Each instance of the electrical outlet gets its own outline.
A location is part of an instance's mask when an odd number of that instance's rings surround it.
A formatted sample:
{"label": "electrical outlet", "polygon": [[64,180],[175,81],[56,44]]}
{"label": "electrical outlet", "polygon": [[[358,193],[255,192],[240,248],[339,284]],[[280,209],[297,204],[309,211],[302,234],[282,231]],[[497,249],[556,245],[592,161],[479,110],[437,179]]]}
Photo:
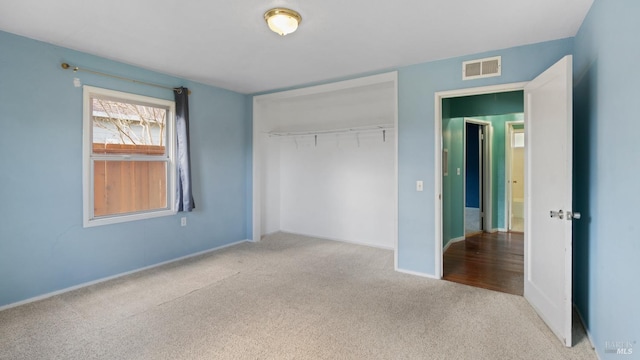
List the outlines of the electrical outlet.
{"label": "electrical outlet", "polygon": [[182,217],[181,220],[181,226],[183,227],[187,226],[187,219],[186,217]]}

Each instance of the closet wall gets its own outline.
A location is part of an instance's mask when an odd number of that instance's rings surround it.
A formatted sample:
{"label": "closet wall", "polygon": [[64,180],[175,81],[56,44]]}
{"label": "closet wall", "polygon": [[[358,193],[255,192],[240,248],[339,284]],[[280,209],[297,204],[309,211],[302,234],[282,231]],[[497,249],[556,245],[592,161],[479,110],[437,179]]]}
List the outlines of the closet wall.
{"label": "closet wall", "polygon": [[261,235],[282,231],[393,249],[395,245],[396,235],[396,95],[395,73],[350,81],[254,97],[254,152],[259,162],[254,180],[259,190],[257,218]]}

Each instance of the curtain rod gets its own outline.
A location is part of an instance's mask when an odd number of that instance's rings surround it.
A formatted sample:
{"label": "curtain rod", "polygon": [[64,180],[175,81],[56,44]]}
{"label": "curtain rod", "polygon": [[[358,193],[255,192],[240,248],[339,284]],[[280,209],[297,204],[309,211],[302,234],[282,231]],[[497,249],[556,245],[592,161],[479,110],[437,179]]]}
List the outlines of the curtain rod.
{"label": "curtain rod", "polygon": [[[67,69],[72,69],[74,72],[81,71],[98,75],[117,79],[145,85],[150,86],[161,88],[174,91],[178,88],[174,88],[157,84],[141,81],[119,76],[86,69],[80,68],[77,66],[72,66],[67,63],[61,63],[61,67],[66,70]],[[189,90],[187,94],[191,95],[191,90]]]}

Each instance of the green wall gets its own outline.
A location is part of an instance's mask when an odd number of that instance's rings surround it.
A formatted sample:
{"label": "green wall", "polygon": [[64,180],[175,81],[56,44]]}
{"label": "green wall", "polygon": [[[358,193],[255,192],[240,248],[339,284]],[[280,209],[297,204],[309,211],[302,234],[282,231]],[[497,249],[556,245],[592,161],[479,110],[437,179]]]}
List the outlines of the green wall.
{"label": "green wall", "polygon": [[471,117],[520,113],[524,112],[523,91],[502,92],[504,93],[477,95],[444,99],[443,102],[443,114],[450,118],[463,117]]}
{"label": "green wall", "polygon": [[[443,119],[442,134],[443,132],[443,149],[448,149],[448,175],[443,177],[443,245],[445,245],[452,239],[464,236],[464,199],[463,195],[464,183],[462,174],[464,174],[463,129],[464,122],[462,117],[452,119]],[[459,177],[456,173],[457,168],[461,168],[461,174]]]}
{"label": "green wall", "polygon": [[[505,216],[506,207],[505,190],[505,171],[506,121],[520,121],[524,119],[524,112],[523,91],[514,91],[505,93],[480,95],[447,99],[443,99],[443,149],[448,149],[448,163],[449,171],[448,176],[443,176],[443,247],[451,240],[464,236],[464,143],[464,117],[471,117],[475,119],[488,121],[492,124],[493,134],[491,147],[492,155],[492,229],[506,229]],[[455,171],[458,167],[461,172],[459,176]]]}

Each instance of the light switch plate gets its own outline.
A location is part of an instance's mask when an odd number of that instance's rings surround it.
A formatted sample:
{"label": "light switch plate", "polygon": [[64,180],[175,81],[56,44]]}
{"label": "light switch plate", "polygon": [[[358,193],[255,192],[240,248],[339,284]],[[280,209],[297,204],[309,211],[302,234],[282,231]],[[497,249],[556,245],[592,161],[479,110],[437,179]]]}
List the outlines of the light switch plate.
{"label": "light switch plate", "polygon": [[416,182],[416,191],[420,191],[419,192],[423,191],[423,181],[419,180],[417,181]]}

